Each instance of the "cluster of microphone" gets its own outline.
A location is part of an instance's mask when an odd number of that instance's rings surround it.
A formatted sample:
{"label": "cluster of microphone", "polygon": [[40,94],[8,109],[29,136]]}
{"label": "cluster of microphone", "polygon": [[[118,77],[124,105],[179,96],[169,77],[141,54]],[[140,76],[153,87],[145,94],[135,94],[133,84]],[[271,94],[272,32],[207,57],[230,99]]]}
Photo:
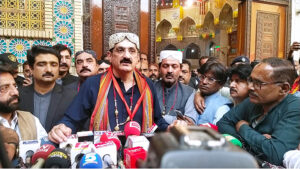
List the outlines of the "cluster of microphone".
{"label": "cluster of microphone", "polygon": [[136,121],[129,121],[124,128],[124,132],[95,131],[79,132],[76,134],[70,136],[67,141],[59,144],[59,148],[56,148],[49,140],[45,139],[41,141],[23,141],[20,145],[20,156],[27,168],[137,168],[140,161],[146,160],[148,150],[150,143],[147,137],[154,135],[149,133],[146,136],[141,134],[141,127]]}

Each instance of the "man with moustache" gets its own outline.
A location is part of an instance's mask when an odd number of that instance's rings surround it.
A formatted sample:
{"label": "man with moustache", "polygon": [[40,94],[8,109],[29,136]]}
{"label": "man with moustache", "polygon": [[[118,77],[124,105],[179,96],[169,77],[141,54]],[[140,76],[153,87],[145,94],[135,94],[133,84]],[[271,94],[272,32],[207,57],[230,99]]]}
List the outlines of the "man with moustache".
{"label": "man with moustache", "polygon": [[56,83],[56,80],[59,74],[60,54],[56,50],[51,47],[43,46],[33,46],[31,50],[31,55],[26,55],[28,56],[27,60],[33,72],[33,84],[19,89],[20,93],[20,110],[28,111],[33,113],[40,121],[42,125],[46,130],[47,132],[62,118],[64,113],[76,94],[76,91],[71,90],[64,87]]}
{"label": "man with moustache", "polygon": [[249,93],[247,80],[251,73],[252,69],[251,65],[249,64],[239,64],[230,68],[228,72],[230,81],[229,87],[230,89],[230,95],[233,100],[234,104],[234,105],[238,105],[240,103],[245,99],[248,97]]}
{"label": "man with moustache", "polygon": [[[54,142],[59,143],[66,140],[71,133],[76,133],[80,127],[86,130],[96,130],[123,131],[126,123],[130,121],[135,121],[140,124],[142,132],[146,132],[156,123],[159,129],[160,130],[166,130],[168,125],[161,116],[161,113],[157,99],[157,95],[154,87],[150,79],[141,75],[139,71],[135,67],[139,60],[139,51],[140,47],[139,43],[139,39],[137,35],[132,33],[115,33],[109,37],[109,50],[108,55],[110,55],[112,59],[112,64],[107,72],[93,76],[87,79],[82,86],[79,92],[66,112],[64,118],[59,122],[62,123],[54,127],[48,135],[49,139]],[[89,126],[82,127],[85,121],[90,121]]]}
{"label": "man with moustache", "polygon": [[84,51],[79,51],[75,53],[75,63],[76,71],[79,77],[79,80],[74,82],[67,86],[67,87],[77,91],[78,93],[79,91],[79,90],[82,85],[88,77],[98,74],[98,70],[97,57],[96,52],[95,52],[92,50],[82,50]]}
{"label": "man with moustache", "polygon": [[[0,64],[0,124],[7,128],[15,130],[19,137],[19,140],[35,140],[40,139],[48,135],[38,119],[29,112],[23,111],[18,110],[19,100],[19,94],[16,83],[11,73],[11,69],[6,65]],[[1,54],[0,57],[1,58],[5,55]],[[4,133],[7,134],[9,133]]]}
{"label": "man with moustache", "polygon": [[217,121],[220,120],[223,115],[231,109],[232,103],[228,98],[222,96],[219,91],[223,86],[226,82],[227,78],[225,66],[222,63],[214,61],[208,61],[201,66],[199,71],[200,73],[199,77],[200,79],[199,87],[200,91],[200,95],[204,98],[206,107],[203,112],[199,114],[196,110],[194,106],[194,98],[192,95],[189,99],[187,105],[189,105],[187,110],[186,116],[192,119],[195,124],[198,125],[207,123],[216,124]]}
{"label": "man with moustache", "polygon": [[59,84],[63,85],[67,85],[72,83],[76,81],[78,81],[78,77],[74,76],[69,73],[69,70],[71,66],[72,60],[72,53],[71,49],[66,46],[62,44],[57,44],[53,46],[54,49],[58,51],[58,52],[61,56],[61,58],[59,68],[59,76],[57,80],[55,81]]}
{"label": "man with moustache", "polygon": [[289,61],[277,58],[266,58],[254,67],[248,80],[249,98],[245,100],[233,108],[227,113],[223,117],[217,124],[219,132],[229,134],[239,139],[243,144],[243,148],[249,152],[257,158],[259,162],[264,161],[277,165],[282,165],[284,153],[290,150],[296,149],[299,143],[300,137],[300,111],[299,107],[300,99],[293,95],[289,94],[290,88],[296,76],[293,65]]}
{"label": "man with moustache", "polygon": [[177,112],[175,111],[179,111],[183,114],[187,113],[186,112],[186,104],[189,97],[194,93],[194,89],[189,86],[183,84],[178,81],[179,75],[181,71],[182,56],[182,52],[178,51],[168,50],[163,50],[160,54],[160,60],[159,66],[161,77],[162,79],[156,82],[155,83],[156,92],[158,93],[159,103],[164,119],[169,123],[167,124],[172,124],[177,118]]}
{"label": "man with moustache", "polygon": [[159,78],[159,68],[158,64],[154,63],[150,63],[149,66],[149,78],[154,82],[158,80]]}
{"label": "man with moustache", "polygon": [[181,67],[181,71],[179,77],[179,82],[184,83],[182,84],[188,85],[195,89],[198,89],[198,83],[199,83],[196,77],[192,77],[191,74],[191,64],[188,60],[184,59],[182,61]]}

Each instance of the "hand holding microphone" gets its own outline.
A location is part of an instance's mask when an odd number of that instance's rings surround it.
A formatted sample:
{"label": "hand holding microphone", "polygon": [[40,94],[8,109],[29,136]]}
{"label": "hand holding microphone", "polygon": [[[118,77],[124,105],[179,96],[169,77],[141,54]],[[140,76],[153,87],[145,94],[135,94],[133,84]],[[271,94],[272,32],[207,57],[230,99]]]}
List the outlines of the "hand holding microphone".
{"label": "hand holding microphone", "polygon": [[67,141],[68,136],[70,136],[72,132],[72,130],[70,128],[63,124],[59,124],[55,126],[54,126],[50,132],[49,132],[48,136],[49,140],[55,143],[60,143],[64,141]]}

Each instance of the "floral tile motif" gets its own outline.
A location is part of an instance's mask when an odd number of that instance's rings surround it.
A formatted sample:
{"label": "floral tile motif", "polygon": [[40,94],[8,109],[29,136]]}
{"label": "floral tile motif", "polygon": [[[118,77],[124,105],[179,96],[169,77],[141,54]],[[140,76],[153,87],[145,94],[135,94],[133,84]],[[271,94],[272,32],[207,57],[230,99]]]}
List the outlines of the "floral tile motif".
{"label": "floral tile motif", "polygon": [[19,61],[19,59],[21,59],[26,56],[28,48],[29,49],[30,49],[30,45],[28,41],[23,39],[12,39],[9,44],[9,52],[17,56]]}
{"label": "floral tile motif", "polygon": [[56,43],[58,44],[62,44],[66,46],[71,49],[72,53],[74,53],[74,47],[72,43],[65,41],[60,41]]}
{"label": "floral tile motif", "polygon": [[70,19],[73,15],[73,8],[72,4],[66,1],[59,1],[55,3],[54,8],[54,14],[61,19]]}
{"label": "floral tile motif", "polygon": [[0,54],[5,53],[6,53],[7,47],[7,43],[4,41],[6,40],[0,39]]}
{"label": "floral tile motif", "polygon": [[74,29],[71,23],[69,22],[64,21],[60,21],[56,23],[54,27],[54,32],[56,36],[62,39],[68,39],[72,37],[74,33]]}
{"label": "floral tile motif", "polygon": [[36,45],[50,46],[52,46],[51,42],[44,40],[36,40],[33,42],[33,46]]}

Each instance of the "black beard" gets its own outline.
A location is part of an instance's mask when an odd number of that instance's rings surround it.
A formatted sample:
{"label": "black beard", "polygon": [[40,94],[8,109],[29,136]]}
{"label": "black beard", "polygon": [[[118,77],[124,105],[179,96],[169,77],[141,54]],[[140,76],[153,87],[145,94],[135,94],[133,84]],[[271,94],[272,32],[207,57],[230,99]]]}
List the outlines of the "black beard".
{"label": "black beard", "polygon": [[0,102],[0,112],[8,114],[13,112],[18,109],[19,105],[18,103],[12,104],[9,103],[16,98],[18,98],[18,102],[19,101],[19,97],[18,96],[14,96],[6,102]]}
{"label": "black beard", "polygon": [[172,87],[176,82],[177,84],[177,81],[173,82],[168,82],[162,81],[165,87],[168,88]]}

